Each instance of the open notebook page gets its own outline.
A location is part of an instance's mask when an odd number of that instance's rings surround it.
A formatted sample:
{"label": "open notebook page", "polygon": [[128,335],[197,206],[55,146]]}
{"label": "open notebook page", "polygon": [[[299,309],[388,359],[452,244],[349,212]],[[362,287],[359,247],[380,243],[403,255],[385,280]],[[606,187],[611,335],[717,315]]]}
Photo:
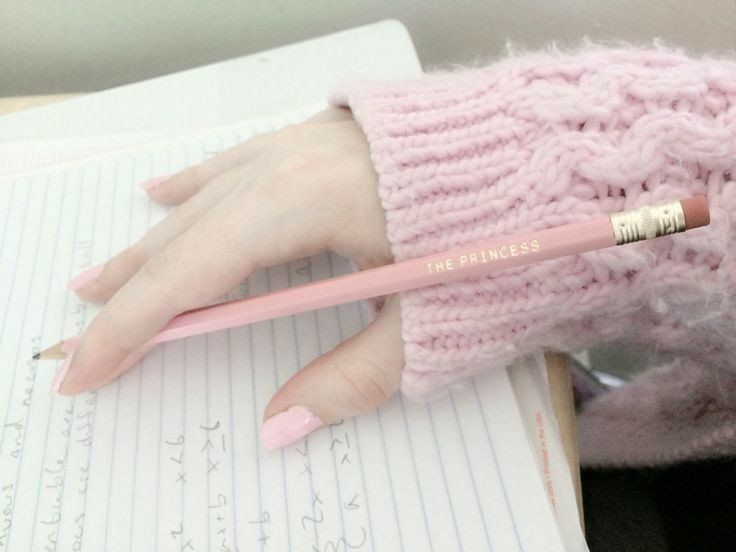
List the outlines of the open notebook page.
{"label": "open notebook page", "polygon": [[112,151],[138,147],[147,142],[153,142],[185,133],[169,131],[148,132],[138,132],[58,139],[11,142],[0,142],[0,178],[7,177],[48,167],[58,164],[72,162],[82,162],[85,158],[98,156]]}
{"label": "open notebook page", "polygon": [[[147,355],[139,366],[103,389],[71,398],[47,395],[57,362],[31,360],[34,351],[84,330],[99,308],[81,302],[64,288],[70,277],[123,249],[169,212],[152,202],[135,183],[191,165],[268,127],[263,121],[222,130],[221,134],[159,143],[66,167],[0,180],[0,357],[0,551],[38,550],[127,551],[170,550],[341,550],[471,550],[563,550],[557,526],[538,473],[506,373],[498,370],[472,382],[463,390],[429,404],[415,404],[397,397],[375,412],[341,421],[282,451],[265,451],[259,443],[258,430],[266,401],[296,370],[360,329],[367,323],[358,302],[164,344]],[[326,254],[258,272],[230,296],[253,294],[350,271],[347,260]],[[290,122],[287,117],[269,121],[272,128]]]}

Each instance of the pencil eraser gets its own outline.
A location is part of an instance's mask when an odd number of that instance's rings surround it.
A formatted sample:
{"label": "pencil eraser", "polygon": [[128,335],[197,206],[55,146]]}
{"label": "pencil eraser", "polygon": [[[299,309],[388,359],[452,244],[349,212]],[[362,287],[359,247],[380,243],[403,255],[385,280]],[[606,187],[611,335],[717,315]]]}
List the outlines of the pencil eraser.
{"label": "pencil eraser", "polygon": [[710,222],[710,213],[707,199],[703,196],[697,196],[681,200],[681,206],[682,206],[685,218],[685,229],[687,230],[698,227],[707,226]]}

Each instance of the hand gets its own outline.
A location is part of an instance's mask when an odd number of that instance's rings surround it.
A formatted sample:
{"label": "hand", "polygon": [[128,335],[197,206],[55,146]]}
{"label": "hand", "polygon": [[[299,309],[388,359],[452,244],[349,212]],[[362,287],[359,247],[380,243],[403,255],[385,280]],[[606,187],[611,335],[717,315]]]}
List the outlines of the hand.
{"label": "hand", "polygon": [[[348,110],[332,107],[303,123],[256,137],[208,161],[167,178],[148,182],[147,191],[155,201],[179,206],[135,243],[100,267],[89,269],[69,284],[85,301],[108,301],[81,338],[73,354],[60,370],[56,388],[60,394],[71,395],[106,385],[138,362],[142,354],[131,353],[155,335],[170,319],[184,311],[206,305],[237,286],[255,270],[329,250],[352,259],[362,269],[393,262],[386,234],[384,213],[377,195],[377,176],[371,162],[366,139]],[[272,398],[265,411],[262,437],[266,446],[272,449],[293,442],[317,427],[357,413],[374,409],[397,391],[404,360],[398,296],[388,296],[381,312],[369,326],[299,371]]]}

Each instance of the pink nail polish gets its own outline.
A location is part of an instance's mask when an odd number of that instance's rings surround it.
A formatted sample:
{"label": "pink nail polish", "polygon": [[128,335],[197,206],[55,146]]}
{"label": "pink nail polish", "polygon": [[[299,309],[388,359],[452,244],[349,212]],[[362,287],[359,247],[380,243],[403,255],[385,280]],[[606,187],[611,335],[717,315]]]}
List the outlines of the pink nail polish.
{"label": "pink nail polish", "polygon": [[69,354],[66,358],[62,364],[58,368],[51,386],[51,392],[55,393],[59,393],[60,388],[68,373],[71,363],[72,358],[73,354]]}
{"label": "pink nail polish", "polygon": [[142,190],[149,191],[155,188],[170,178],[167,174],[162,176],[159,176],[140,183],[139,186]]}
{"label": "pink nail polish", "polygon": [[270,450],[283,447],[300,439],[320,427],[324,425],[321,419],[306,408],[298,405],[292,407],[269,418],[265,421],[261,429],[261,439],[265,447]]}
{"label": "pink nail polish", "polygon": [[72,291],[77,291],[87,286],[97,279],[104,269],[104,263],[90,268],[79,274],[70,281],[67,284],[68,289]]}

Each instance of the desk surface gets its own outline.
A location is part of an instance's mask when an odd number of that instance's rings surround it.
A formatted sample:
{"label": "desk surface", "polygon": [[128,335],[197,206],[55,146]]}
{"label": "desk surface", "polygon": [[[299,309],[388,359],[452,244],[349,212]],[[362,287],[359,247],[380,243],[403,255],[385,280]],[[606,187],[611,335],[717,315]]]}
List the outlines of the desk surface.
{"label": "desk surface", "polygon": [[78,94],[65,94],[63,95],[46,95],[19,97],[10,97],[0,98],[0,115],[3,115],[23,110],[42,106],[48,104],[54,103],[78,96]]}

